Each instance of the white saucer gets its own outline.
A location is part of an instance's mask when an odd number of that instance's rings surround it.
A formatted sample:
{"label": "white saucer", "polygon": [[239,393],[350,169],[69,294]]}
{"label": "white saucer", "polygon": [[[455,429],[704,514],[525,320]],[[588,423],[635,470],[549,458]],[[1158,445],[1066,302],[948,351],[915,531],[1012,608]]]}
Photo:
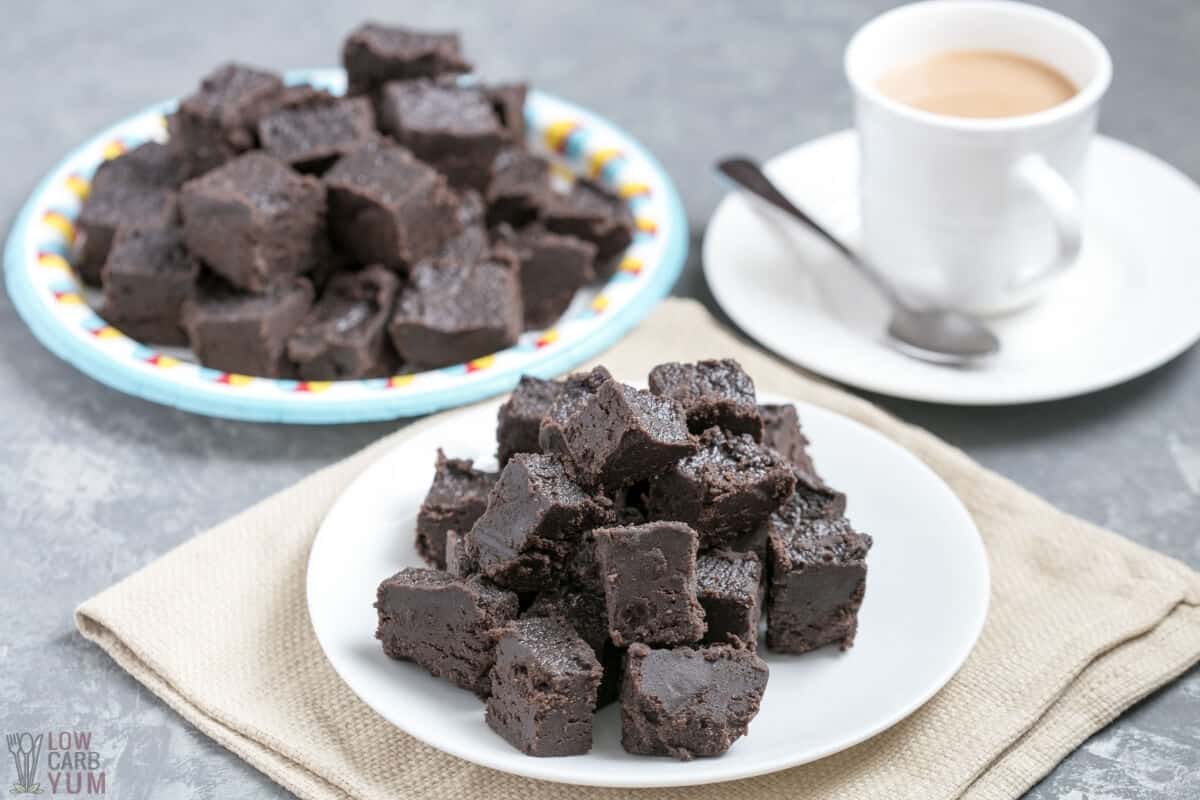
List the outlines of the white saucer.
{"label": "white saucer", "polygon": [[[928,365],[900,355],[882,342],[886,310],[882,300],[834,251],[798,225],[776,214],[766,216],[741,193],[732,193],[720,203],[707,228],[703,248],[704,272],[717,302],[742,329],[770,349],[804,367],[845,384],[902,398],[969,405],[1026,403],[1069,397],[1108,387],[1147,372],[1184,351],[1200,337],[1200,187],[1170,165],[1130,145],[1100,136],[1093,145],[1087,171],[1085,246],[1079,261],[1037,305],[990,322],[1004,343],[1001,355],[983,367],[956,369]],[[769,161],[766,171],[797,204],[853,243],[858,242],[857,143],[854,131],[844,131],[806,143]]]}
{"label": "white saucer", "polygon": [[[771,671],[761,710],[746,735],[721,757],[687,762],[631,755],[621,748],[619,709],[611,704],[596,717],[593,749],[587,755],[539,759],[522,754],[487,727],[482,703],[472,695],[432,676],[414,664],[389,660],[374,637],[376,614],[372,607],[378,583],[404,566],[423,566],[413,546],[415,516],[432,478],[437,446],[454,456],[476,458],[480,467],[494,469],[495,402],[449,414],[384,456],[349,485],[327,515],[310,551],[307,576],[308,608],[314,631],[332,667],[361,699],[392,724],[432,746],[472,762],[527,777],[574,784],[616,787],[664,787],[719,782],[772,772],[829,755],[881,732],[917,709],[956,673],[976,642],[985,620],[990,589],[987,559],[979,533],[966,509],[941,479],[907,451],[876,432],[828,410],[796,403],[822,475],[849,495],[848,514],[856,528],[873,535],[866,594],[855,646],[844,654],[830,647],[798,657],[761,651]],[[787,402],[763,395],[764,402]]]}

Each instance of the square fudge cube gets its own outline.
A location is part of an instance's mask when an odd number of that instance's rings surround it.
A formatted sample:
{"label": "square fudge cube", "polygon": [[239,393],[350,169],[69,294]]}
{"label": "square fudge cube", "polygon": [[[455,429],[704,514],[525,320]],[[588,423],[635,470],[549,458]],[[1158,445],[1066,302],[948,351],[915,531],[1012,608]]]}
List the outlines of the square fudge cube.
{"label": "square fudge cube", "polygon": [[704,609],[707,628],[704,641],[708,643],[727,644],[756,648],[762,608],[762,565],[756,553],[716,549],[697,556],[697,590],[698,600]]}
{"label": "square fudge cube", "polygon": [[406,568],[379,584],[375,606],[378,616],[376,638],[382,642],[384,652],[391,658],[415,662],[433,675],[485,698],[491,691],[490,672],[494,663],[498,630],[515,619],[518,613],[518,599],[515,593],[503,590],[476,576],[456,578],[442,571],[422,568]]}
{"label": "square fudge cube", "polygon": [[626,751],[634,754],[671,756],[681,760],[717,756],[727,751],[737,739],[746,734],[749,724],[758,712],[769,677],[768,666],[754,651],[726,646],[712,646],[700,649],[682,648],[670,650],[652,649],[643,644],[634,644],[628,650],[621,693],[622,745]]}
{"label": "square fudge cube", "polygon": [[202,275],[192,296],[184,304],[181,317],[191,346],[199,361],[208,368],[245,375],[274,378],[294,376],[295,370],[287,356],[287,341],[311,307],[314,295],[311,283],[302,278],[290,283],[275,283],[267,293],[255,295],[242,293],[215,276]]}
{"label": "square fudge cube", "polygon": [[434,257],[425,260],[440,266],[472,266],[487,259],[492,249],[491,240],[484,219],[486,209],[479,193],[472,190],[465,190],[459,196],[461,204],[457,213],[461,231],[447,240]]}
{"label": "square fudge cube", "polygon": [[515,257],[498,250],[482,263],[466,266],[438,265],[420,262],[411,272],[408,284],[402,289],[388,332],[397,351],[405,363],[416,368],[428,369],[463,363],[504,349],[516,343],[522,330],[522,309]]}
{"label": "square fudge cube", "polygon": [[597,248],[596,274],[599,279],[608,279],[615,271],[621,256],[632,241],[634,229],[634,218],[627,204],[619,197],[597,182],[580,178],[572,186],[568,193],[555,195],[544,213],[544,225],[552,232],[576,237],[594,243]]}
{"label": "square fudge cube", "polygon": [[569,478],[561,461],[554,456],[522,453],[511,456],[489,496],[486,510],[470,531],[481,572],[499,584],[519,591],[539,591],[561,581],[584,531],[611,521],[611,505],[603,498],[594,497]]}
{"label": "square fudge cube", "polygon": [[417,522],[416,549],[427,563],[440,569],[448,569],[448,537],[451,532],[462,534],[468,533],[487,507],[488,496],[498,477],[497,473],[476,469],[472,460],[447,458],[439,447],[434,478],[418,513]]}
{"label": "square fudge cube", "polygon": [[541,422],[563,388],[561,383],[524,375],[509,398],[499,409],[497,429],[498,459],[502,467],[515,453],[537,453],[541,451],[538,438]]}
{"label": "square fudge cube", "polygon": [[296,365],[299,376],[306,380],[340,380],[387,376],[395,373],[398,363],[386,331],[400,283],[398,276],[380,265],[374,265],[357,272],[341,272],[329,279],[319,299],[288,339],[288,357]]}
{"label": "square fudge cube", "polygon": [[446,530],[445,551],[446,571],[450,574],[457,577],[466,577],[479,573],[478,564],[469,530],[461,532],[454,529]]}
{"label": "square fudge cube", "polygon": [[641,525],[598,529],[593,531],[595,555],[606,601],[610,637],[620,647],[636,642],[668,646],[698,642],[705,631],[704,612],[696,597],[696,563],[698,540],[696,533],[685,524],[674,522],[654,522]]}
{"label": "square fudge cube", "polygon": [[608,370],[602,366],[598,366],[587,372],[572,373],[561,382],[561,389],[549,408],[539,428],[539,444],[542,452],[553,453],[565,458],[569,455],[565,440],[565,427],[572,417],[587,405],[602,384],[613,378]]}
{"label": "square fudge cube", "polygon": [[768,554],[767,648],[777,652],[798,654],[836,643],[843,651],[852,646],[857,630],[857,616],[864,597],[867,573],[866,558],[872,543],[871,537],[854,530],[845,518],[808,517],[791,524],[773,516],[768,539]]}
{"label": "square fudge cube", "polygon": [[529,617],[510,623],[500,634],[496,649],[496,661],[491,673],[491,693],[486,705],[485,719],[489,727],[524,754],[541,757],[577,755],[591,750],[593,712],[602,675],[601,666],[591,648],[564,621],[546,617]]}
{"label": "square fudge cube", "polygon": [[186,346],[188,341],[181,323],[182,304],[191,296],[200,265],[186,249],[178,225],[148,228],[124,226],[119,227],[102,272],[103,297],[100,316],[128,335],[140,341],[163,345]]}
{"label": "square fudge cube", "polygon": [[431,167],[419,161],[408,151],[384,139],[363,146],[340,159],[322,177],[328,191],[330,235],[337,244],[361,264],[380,263],[394,270],[403,270],[422,259],[436,256],[448,240],[460,231],[461,223],[457,215],[458,201],[442,177]]}
{"label": "square fudge cube", "polygon": [[301,172],[323,172],[339,158],[356,149],[376,136],[374,114],[369,100],[361,97],[334,98],[324,102],[309,102],[284,106],[265,116],[258,124],[258,134],[263,150]]}
{"label": "square fudge cube", "polygon": [[495,157],[508,140],[508,135],[489,99],[477,89],[427,81],[394,81],[382,88],[378,121],[380,130],[411,150],[417,157],[441,170],[454,186],[486,191]]}
{"label": "square fudge cube", "polygon": [[471,72],[472,65],[462,57],[459,34],[448,32],[426,32],[395,26],[366,23],[351,33],[344,42],[342,52],[342,63],[347,73],[349,94],[369,94],[391,80],[408,80]]}
{"label": "square fudge cube", "polygon": [[764,404],[757,406],[763,425],[762,442],[778,452],[793,464],[802,480],[811,485],[819,485],[823,484],[808,451],[809,441],[803,432],[795,406],[790,404]]}
{"label": "square fudge cube", "polygon": [[507,147],[499,152],[491,166],[491,180],[487,190],[488,213],[488,224],[492,227],[505,223],[518,228],[535,221],[551,201],[553,194],[550,165],[546,159],[518,147]]}
{"label": "square fudge cube", "polygon": [[325,190],[318,179],[302,176],[279,161],[260,152],[250,152],[183,185],[181,196],[184,238],[190,251],[232,284],[250,292],[264,292],[273,283],[306,273],[314,266],[324,234]]}
{"label": "square fudge cube", "polygon": [[604,594],[588,588],[567,585],[560,588],[539,593],[531,605],[522,613],[524,617],[554,617],[564,620],[592,648],[604,672],[597,695],[596,704],[597,709],[616,701],[619,693],[623,650],[615,645],[610,638],[606,604]]}
{"label": "square fudge cube", "polygon": [[88,195],[77,216],[73,263],[80,277],[88,285],[99,285],[101,272],[118,227],[160,228],[173,224],[178,214],[177,190],[182,180],[182,168],[167,146],[156,142],[147,142],[122,155],[102,163],[91,180]]}
{"label": "square fudge cube", "polygon": [[762,423],[757,406],[753,381],[735,360],[722,359],[683,364],[675,362],[657,365],[649,374],[649,388],[652,393],[677,400],[685,409],[690,430],[698,435],[714,425],[732,433],[747,433],[757,441],[761,439]]}
{"label": "square fudge cube", "polygon": [[491,103],[504,128],[508,133],[510,142],[523,147],[526,134],[526,125],[524,109],[528,92],[528,85],[521,83],[488,85],[481,88],[483,93]]}
{"label": "square fudge cube", "polygon": [[577,291],[594,278],[595,246],[580,239],[551,233],[540,226],[528,226],[519,232],[506,225],[501,225],[496,232],[497,239],[513,250],[520,262],[520,275],[525,329],[544,329],[555,323],[571,303]]}
{"label": "square fudge cube", "polygon": [[583,484],[613,490],[653,476],[672,466],[675,462],[696,452],[698,446],[688,432],[682,408],[675,402],[609,379],[599,386],[594,395],[565,425],[563,435],[569,456],[567,463],[572,475]]}
{"label": "square fudge cube", "polygon": [[677,462],[656,475],[651,482],[647,502],[650,518],[677,520],[689,523],[700,533],[702,547],[720,547],[765,521],[795,491],[796,481],[791,465],[775,452],[754,441],[749,434],[729,434],[712,427],[699,438],[699,452]]}
{"label": "square fudge cube", "polygon": [[215,168],[257,145],[256,129],[260,120],[277,107],[285,92],[284,84],[278,74],[238,64],[229,63],[219,67],[203,79],[197,90],[180,102],[177,110],[169,117],[170,144],[176,155],[185,165],[188,175],[194,177]]}

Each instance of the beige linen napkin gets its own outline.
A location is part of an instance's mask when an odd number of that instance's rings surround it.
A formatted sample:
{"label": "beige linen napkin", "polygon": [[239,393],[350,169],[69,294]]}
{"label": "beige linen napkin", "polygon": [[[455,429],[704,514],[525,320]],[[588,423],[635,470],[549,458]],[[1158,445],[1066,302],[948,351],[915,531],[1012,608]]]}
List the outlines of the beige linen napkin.
{"label": "beige linen napkin", "polygon": [[357,699],[328,666],[311,630],[305,603],[305,563],[313,536],[334,499],[367,465],[429,421],[409,427],[318,473],[185,544],[82,605],[77,613],[78,629],[187,720],[287,788],[304,798],[466,798],[607,800],[619,797],[861,799],[1016,798],[1090,734],[1200,659],[1200,577],[1186,566],[1052,508],[1039,498],[974,463],[961,452],[851,395],[808,378],[730,335],[695,302],[671,300],[601,359],[616,375],[638,378],[657,362],[727,356],[739,359],[760,388],[821,404],[878,429],[920,457],[951,485],[970,510],[985,539],[993,579],[990,617],[977,647],[959,674],[924,707],[885,733],[842,753],[809,765],[737,783],[646,793],[561,786],[509,776],[444,755],[396,730]]}

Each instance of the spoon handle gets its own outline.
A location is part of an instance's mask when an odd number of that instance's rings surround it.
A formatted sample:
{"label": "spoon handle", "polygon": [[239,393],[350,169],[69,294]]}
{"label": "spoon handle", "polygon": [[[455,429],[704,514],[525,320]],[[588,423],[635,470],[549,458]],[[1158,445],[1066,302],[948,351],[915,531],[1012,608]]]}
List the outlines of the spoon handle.
{"label": "spoon handle", "polygon": [[718,170],[736,184],[801,222],[812,231],[820,236],[838,251],[879,289],[893,304],[902,305],[893,289],[872,266],[841,240],[795,205],[773,184],[756,162],[746,157],[728,157],[717,162]]}

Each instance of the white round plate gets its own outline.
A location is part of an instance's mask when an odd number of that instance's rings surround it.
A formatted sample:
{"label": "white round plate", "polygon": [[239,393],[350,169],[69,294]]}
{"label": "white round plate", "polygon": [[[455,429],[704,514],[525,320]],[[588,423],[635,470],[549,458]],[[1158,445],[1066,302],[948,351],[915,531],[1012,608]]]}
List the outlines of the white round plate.
{"label": "white round plate", "polygon": [[[1200,188],[1177,170],[1137,148],[1099,136],[1090,153],[1086,176],[1085,246],[1079,261],[1036,306],[989,321],[1002,339],[1003,352],[988,364],[969,369],[940,368],[905,357],[883,343],[886,310],[882,300],[834,251],[798,225],[735,192],[720,203],[708,226],[703,247],[704,272],[716,300],[737,325],[768,348],[806,368],[843,383],[896,397],[966,405],[1013,404],[1065,398],[1111,386],[1149,371],[1176,356],[1200,338],[1200,216]],[[858,153],[855,133],[844,131],[802,145],[771,160],[765,169],[794,202],[853,243],[859,240],[857,185]]]}
{"label": "white round plate", "polygon": [[365,703],[404,731],[445,752],[494,769],[543,780],[610,787],[663,787],[727,781],[780,770],[830,755],[882,731],[914,711],[940,689],[959,668],[976,641],[985,620],[989,589],[988,567],[982,541],[967,511],[948,487],[914,456],[874,431],[824,409],[796,403],[824,477],[849,495],[848,515],[857,528],[875,537],[856,645],[845,654],[829,648],[798,657],[760,651],[772,670],[762,707],[749,730],[723,757],[686,762],[625,754],[620,745],[619,709],[614,703],[597,715],[593,751],[583,756],[538,759],[522,754],[486,727],[482,703],[471,694],[431,676],[414,664],[389,660],[374,637],[376,614],[372,607],[378,583],[404,566],[422,566],[413,546],[415,516],[432,478],[436,447],[493,466],[496,403],[447,415],[436,427],[427,428],[379,460],[350,485],[329,512],[312,546],[307,573],[308,609],[317,637],[333,668]]}

